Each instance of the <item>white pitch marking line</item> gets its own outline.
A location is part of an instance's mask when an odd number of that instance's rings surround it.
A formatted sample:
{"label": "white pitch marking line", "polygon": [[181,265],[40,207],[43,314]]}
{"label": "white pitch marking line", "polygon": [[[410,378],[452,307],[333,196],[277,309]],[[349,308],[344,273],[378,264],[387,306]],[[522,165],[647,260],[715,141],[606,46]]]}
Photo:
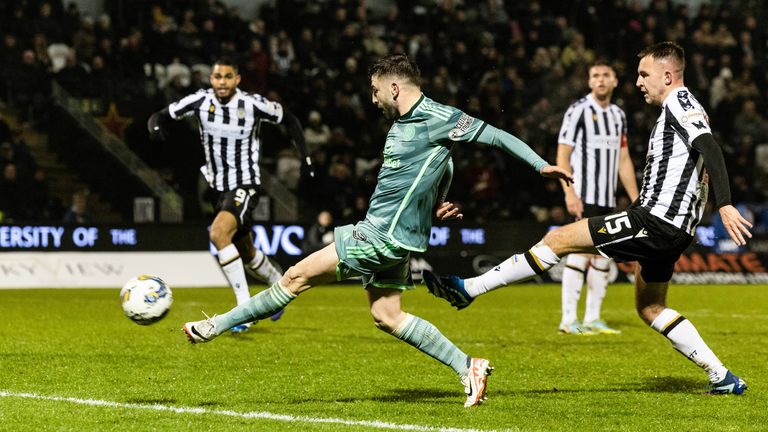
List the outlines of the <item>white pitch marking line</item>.
{"label": "white pitch marking line", "polygon": [[167,411],[184,414],[188,413],[195,414],[210,414],[249,419],[265,419],[278,421],[302,423],[317,423],[338,424],[352,426],[362,426],[380,429],[433,432],[494,432],[489,430],[435,427],[409,424],[402,424],[379,421],[355,420],[349,420],[337,418],[326,418],[297,416],[260,411],[250,412],[239,412],[228,410],[215,410],[203,408],[173,406],[158,404],[146,404],[124,403],[103,400],[41,395],[33,393],[19,393],[0,390],[0,397],[9,397],[64,402],[85,405],[132,409],[137,409],[161,411]]}

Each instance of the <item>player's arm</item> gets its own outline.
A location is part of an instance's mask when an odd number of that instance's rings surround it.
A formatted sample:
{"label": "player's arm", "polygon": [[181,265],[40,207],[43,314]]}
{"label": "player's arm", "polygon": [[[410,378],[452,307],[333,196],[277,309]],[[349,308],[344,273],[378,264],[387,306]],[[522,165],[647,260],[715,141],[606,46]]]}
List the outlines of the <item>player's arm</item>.
{"label": "player's arm", "polygon": [[435,215],[438,220],[463,219],[463,215],[459,207],[455,204],[446,200],[453,176],[453,163],[451,159],[449,159],[448,164],[438,186],[437,204],[435,210]]}
{"label": "player's arm", "polygon": [[543,176],[555,179],[561,179],[569,183],[573,181],[571,173],[557,166],[552,166],[544,160],[537,154],[524,142],[510,133],[499,129],[485,123],[477,136],[476,141],[485,144],[500,148],[511,155],[526,163]]}
{"label": "player's arm", "polygon": [[639,194],[635,173],[634,166],[627,146],[622,146],[620,150],[619,161],[619,178],[631,202],[634,202],[637,198]]}
{"label": "player's arm", "polygon": [[740,246],[746,244],[744,237],[752,238],[749,228],[753,227],[751,223],[742,217],[738,210],[731,203],[731,197],[726,167],[722,151],[710,133],[704,133],[693,140],[692,146],[702,154],[709,179],[710,185],[715,197],[715,206],[718,210],[725,227],[733,241]]}
{"label": "player's arm", "polygon": [[306,164],[310,178],[315,176],[314,168],[310,157],[307,150],[303,128],[298,118],[291,112],[284,108],[283,109],[283,115],[281,124],[283,124],[292,144],[297,150],[302,161]]}
{"label": "player's arm", "polygon": [[[583,213],[583,202],[576,194],[572,183],[566,181],[561,179],[560,181],[564,194],[567,212],[579,220]],[[573,151],[573,146],[565,143],[559,143],[556,158],[557,166],[565,170],[570,173],[572,173],[573,169],[570,163],[570,157]]]}
{"label": "player's arm", "polygon": [[165,131],[165,124],[173,119],[167,107],[154,113],[149,118],[147,122],[149,134],[151,139],[157,141],[163,141],[166,139],[167,135]]}
{"label": "player's arm", "polygon": [[205,99],[206,90],[199,90],[198,92],[188,95],[181,99],[172,103],[167,107],[151,115],[148,121],[148,128],[151,140],[164,140],[167,135],[165,129],[165,125],[171,120],[177,120],[188,116],[192,116]]}

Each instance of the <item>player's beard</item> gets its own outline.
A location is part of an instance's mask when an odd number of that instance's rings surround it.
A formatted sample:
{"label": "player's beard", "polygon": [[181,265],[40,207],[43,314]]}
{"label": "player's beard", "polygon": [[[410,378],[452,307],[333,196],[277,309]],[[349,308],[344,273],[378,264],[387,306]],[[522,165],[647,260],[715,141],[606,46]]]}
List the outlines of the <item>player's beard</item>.
{"label": "player's beard", "polygon": [[394,120],[398,118],[399,116],[399,112],[396,107],[392,104],[382,103],[380,106],[383,112],[384,117],[389,120]]}
{"label": "player's beard", "polygon": [[226,93],[222,97],[220,94],[218,89],[215,90],[215,92],[216,96],[220,103],[225,104],[234,96],[235,90],[234,88],[228,88]]}

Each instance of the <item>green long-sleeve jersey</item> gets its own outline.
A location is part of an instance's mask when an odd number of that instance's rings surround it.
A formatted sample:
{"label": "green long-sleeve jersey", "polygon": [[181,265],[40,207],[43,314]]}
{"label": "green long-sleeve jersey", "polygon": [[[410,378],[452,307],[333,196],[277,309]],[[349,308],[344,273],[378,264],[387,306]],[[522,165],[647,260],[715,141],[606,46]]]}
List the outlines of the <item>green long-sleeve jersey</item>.
{"label": "green long-sleeve jersey", "polygon": [[368,213],[363,223],[374,229],[385,233],[394,244],[404,249],[422,252],[427,248],[440,181],[446,170],[454,147],[457,143],[476,142],[499,147],[530,165],[538,172],[548,164],[542,159],[526,144],[515,137],[466,114],[456,108],[438,103],[422,95],[410,111],[397,119],[389,130],[384,149],[384,161],[378,176],[378,182],[370,202]]}

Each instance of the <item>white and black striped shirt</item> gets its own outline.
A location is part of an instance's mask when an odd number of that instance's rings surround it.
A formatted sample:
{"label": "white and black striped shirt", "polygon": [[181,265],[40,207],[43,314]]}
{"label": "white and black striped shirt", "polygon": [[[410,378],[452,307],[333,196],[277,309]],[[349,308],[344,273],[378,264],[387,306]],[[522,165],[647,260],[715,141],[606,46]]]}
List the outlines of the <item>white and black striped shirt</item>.
{"label": "white and black striped shirt", "polygon": [[640,204],[654,215],[671,224],[693,235],[696,226],[701,218],[706,200],[706,188],[700,184],[704,167],[702,154],[692,147],[692,142],[698,137],[704,134],[711,134],[709,120],[704,109],[686,87],[681,87],[672,91],[662,104],[662,111],[651,134],[640,194]]}
{"label": "white and black striped shirt", "polygon": [[171,117],[175,119],[188,116],[195,116],[198,121],[201,141],[204,149],[206,164],[201,169],[210,186],[219,191],[229,191],[241,186],[260,185],[259,159],[260,141],[258,135],[258,128],[261,121],[280,123],[283,118],[283,108],[279,103],[268,100],[258,94],[249,94],[237,89],[235,94],[224,106],[219,102],[212,89],[203,89],[169,105],[168,109]]}
{"label": "white and black striped shirt", "polygon": [[574,146],[570,159],[574,180],[573,186],[576,194],[586,204],[608,207],[616,207],[616,195],[621,147],[626,147],[627,126],[625,113],[616,104],[611,104],[603,110],[591,93],[572,104],[566,112],[561,127],[557,143]]}

